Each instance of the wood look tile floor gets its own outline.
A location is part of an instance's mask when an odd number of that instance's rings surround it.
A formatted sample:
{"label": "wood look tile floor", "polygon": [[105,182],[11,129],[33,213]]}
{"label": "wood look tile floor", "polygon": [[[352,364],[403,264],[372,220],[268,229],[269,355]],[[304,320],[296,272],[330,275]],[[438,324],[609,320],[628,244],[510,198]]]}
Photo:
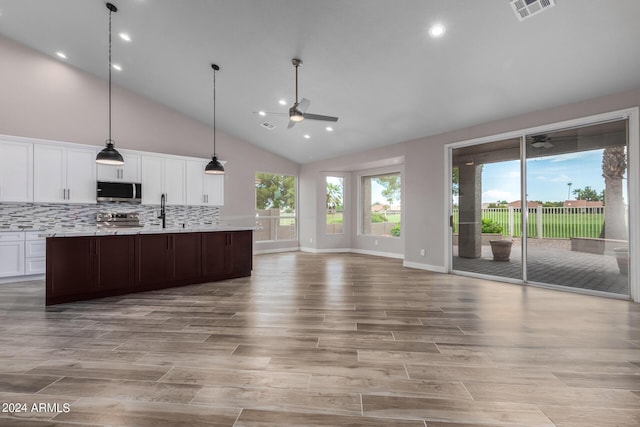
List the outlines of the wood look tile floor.
{"label": "wood look tile floor", "polygon": [[596,427],[640,425],[640,304],[403,268],[399,260],[351,254],[311,254],[298,252],[255,256],[253,277],[44,308],[44,282],[0,284],[0,426],[391,426],[456,427],[521,426]]}

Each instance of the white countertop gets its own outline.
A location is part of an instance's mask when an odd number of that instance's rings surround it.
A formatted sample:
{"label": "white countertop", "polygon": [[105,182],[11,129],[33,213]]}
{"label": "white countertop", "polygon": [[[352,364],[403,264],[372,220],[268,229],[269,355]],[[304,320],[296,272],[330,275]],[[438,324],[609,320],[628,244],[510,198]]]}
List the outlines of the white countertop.
{"label": "white countertop", "polygon": [[256,226],[242,226],[226,224],[218,224],[214,225],[198,225],[183,227],[171,227],[163,228],[159,226],[151,226],[124,228],[109,228],[92,226],[63,229],[42,230],[39,237],[72,237],[95,236],[127,235],[144,234],[178,233],[201,232],[238,231],[255,230],[261,228]]}

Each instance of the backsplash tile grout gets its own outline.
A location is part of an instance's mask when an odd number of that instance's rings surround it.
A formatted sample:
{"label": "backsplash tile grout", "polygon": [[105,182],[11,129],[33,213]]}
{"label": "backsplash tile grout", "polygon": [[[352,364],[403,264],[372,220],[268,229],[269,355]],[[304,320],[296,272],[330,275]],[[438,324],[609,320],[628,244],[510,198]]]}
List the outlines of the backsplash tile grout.
{"label": "backsplash tile grout", "polygon": [[[159,211],[159,207],[122,202],[112,202],[110,203],[88,204],[52,204],[30,203],[0,203],[0,231],[5,230],[31,229],[40,230],[94,226],[96,222],[96,213],[103,212],[139,212],[141,224],[145,226],[161,226],[161,220],[157,218]],[[220,207],[201,206],[166,206],[167,227],[171,227],[207,225],[214,225],[220,223]]]}

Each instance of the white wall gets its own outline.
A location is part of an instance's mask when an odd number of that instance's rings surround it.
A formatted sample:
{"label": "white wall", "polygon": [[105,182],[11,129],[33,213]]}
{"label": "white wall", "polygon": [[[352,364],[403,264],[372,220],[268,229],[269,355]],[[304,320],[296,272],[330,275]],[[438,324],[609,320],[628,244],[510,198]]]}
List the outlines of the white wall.
{"label": "white wall", "polygon": [[[102,146],[108,135],[108,82],[0,36],[0,94],[0,134]],[[112,96],[113,104],[112,132],[116,147],[162,153],[201,157],[211,157],[213,128],[164,106],[114,85]],[[293,175],[300,173],[298,164],[218,131],[216,143],[218,156],[227,161],[225,181],[225,206],[221,210],[221,218],[253,218],[255,214],[255,171],[262,171]]]}
{"label": "white wall", "polygon": [[[406,265],[437,271],[446,271],[446,235],[449,231],[445,202],[447,198],[446,190],[448,177],[445,173],[445,145],[451,143],[504,133],[634,107],[640,105],[640,89],[591,100],[552,108],[433,136],[429,136],[330,160],[301,165],[301,175],[310,178],[322,171],[328,174],[332,171],[348,171],[355,174],[360,170],[403,162],[404,172],[402,184],[403,198],[403,229],[404,243],[401,249]],[[322,236],[315,224],[306,223],[304,219],[321,216],[324,209],[323,193],[315,196],[319,201],[314,213],[304,212],[301,231],[306,247],[309,238],[313,237],[315,243],[310,249],[331,250],[331,242]],[[373,252],[380,251],[371,240],[358,237],[355,225],[351,228],[352,248]],[[318,186],[314,185],[303,189],[308,199],[314,197],[311,193],[322,193]],[[636,151],[632,164],[640,165],[640,159]],[[633,171],[637,180],[639,172],[637,167]],[[425,249],[425,256],[420,256],[420,249]],[[634,194],[635,199],[640,198],[640,194]],[[356,183],[350,187],[355,191]]]}

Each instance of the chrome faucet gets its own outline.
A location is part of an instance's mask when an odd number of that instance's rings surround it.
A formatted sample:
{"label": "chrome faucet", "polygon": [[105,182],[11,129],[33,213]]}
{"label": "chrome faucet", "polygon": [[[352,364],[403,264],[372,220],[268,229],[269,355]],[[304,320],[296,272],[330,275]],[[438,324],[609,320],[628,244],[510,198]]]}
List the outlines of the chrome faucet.
{"label": "chrome faucet", "polygon": [[157,218],[162,220],[162,228],[165,229],[166,227],[166,206],[165,208],[166,202],[166,197],[164,193],[161,196],[161,201],[160,205],[161,207],[160,214]]}

